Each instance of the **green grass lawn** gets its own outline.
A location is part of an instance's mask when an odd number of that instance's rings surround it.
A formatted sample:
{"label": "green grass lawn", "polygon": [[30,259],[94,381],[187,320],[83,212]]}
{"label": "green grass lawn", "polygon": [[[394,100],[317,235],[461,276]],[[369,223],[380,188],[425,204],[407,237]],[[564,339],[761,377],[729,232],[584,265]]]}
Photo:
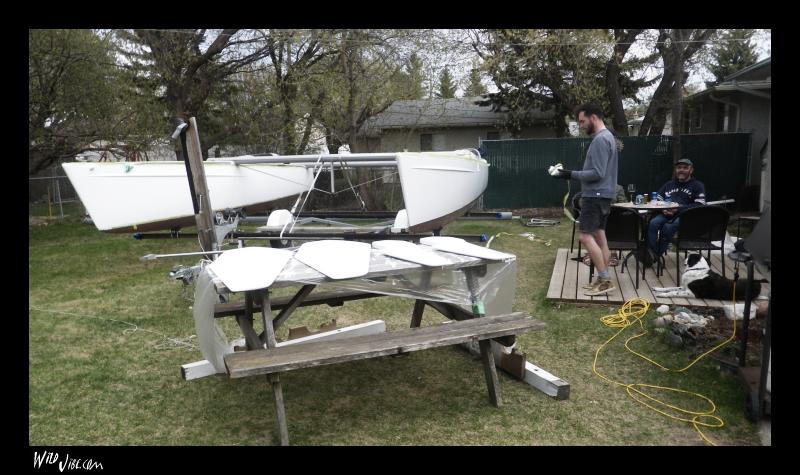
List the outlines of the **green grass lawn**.
{"label": "green grass lawn", "polygon": [[[263,376],[233,380],[221,375],[187,382],[180,378],[180,365],[203,359],[193,336],[192,289],[167,276],[175,264],[195,264],[195,258],[138,261],[145,254],[197,251],[197,243],[191,239],[135,241],[128,235],[105,234],[81,222],[78,212],[61,221],[29,226],[29,440],[31,445],[258,445],[278,443],[271,391]],[[567,221],[550,228],[525,228],[516,221],[462,221],[446,227],[445,234],[497,234],[491,248],[516,254],[518,261],[515,311],[527,312],[547,324],[545,330],[520,335],[517,346],[531,362],[571,384],[570,398],[559,402],[501,372],[500,377],[504,406],[490,406],[481,363],[457,346],[289,372],[281,376],[291,444],[296,445],[705,445],[691,424],[669,419],[633,401],[622,388],[604,381],[591,371],[596,349],[618,330],[604,326],[598,319],[617,311],[617,307],[552,303],[545,299],[557,247],[569,246],[571,227]],[[604,349],[598,364],[599,372],[619,382],[663,385],[701,393],[713,401],[725,426],[703,431],[718,445],[760,445],[756,426],[745,418],[744,392],[735,377],[709,358],[683,373],[666,373],[627,352],[620,337]],[[288,326],[316,327],[336,317],[339,327],[380,318],[390,331],[408,327],[414,301],[387,297],[345,303],[343,307],[300,308],[278,332],[279,339],[287,338]],[[631,345],[673,368],[687,364],[690,351],[668,347],[659,333],[651,332]],[[445,318],[427,307],[422,325],[436,324]],[[239,336],[233,319],[223,319],[228,337]],[[550,246],[517,235],[530,231]],[[700,407],[695,400],[678,400],[679,406]],[[652,330],[652,307],[645,327]]]}

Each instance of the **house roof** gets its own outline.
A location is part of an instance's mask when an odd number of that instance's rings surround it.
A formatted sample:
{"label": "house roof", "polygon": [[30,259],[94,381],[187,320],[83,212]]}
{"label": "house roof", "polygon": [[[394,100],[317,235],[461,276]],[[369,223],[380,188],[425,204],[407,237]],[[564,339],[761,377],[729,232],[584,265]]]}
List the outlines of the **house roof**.
{"label": "house roof", "polygon": [[762,68],[769,67],[771,63],[771,57],[767,59],[743,69],[726,77],[724,81],[717,85],[686,97],[684,100],[690,102],[700,99],[713,92],[736,92],[734,91],[749,92],[767,98],[771,87],[771,75],[761,79],[745,80],[738,80],[742,76]]}
{"label": "house roof", "polygon": [[[502,112],[493,112],[490,105],[480,106],[474,103],[482,97],[466,97],[462,98],[410,100],[402,100],[396,101],[384,111],[370,119],[365,126],[370,133],[377,133],[381,130],[388,129],[463,127],[488,126],[497,126],[503,123],[506,113]],[[537,110],[532,113],[532,119],[547,119],[553,116],[553,112],[544,112]]]}
{"label": "house roof", "polygon": [[724,78],[723,83],[729,81],[763,67],[771,65],[771,56],[761,61],[745,68],[730,75]]}

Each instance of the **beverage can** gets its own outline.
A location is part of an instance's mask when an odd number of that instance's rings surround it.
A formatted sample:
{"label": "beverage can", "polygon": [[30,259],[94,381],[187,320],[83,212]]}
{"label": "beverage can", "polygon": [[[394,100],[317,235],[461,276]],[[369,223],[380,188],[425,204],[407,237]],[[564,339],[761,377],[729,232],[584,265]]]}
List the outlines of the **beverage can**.
{"label": "beverage can", "polygon": [[650,195],[650,200],[653,201],[657,201],[658,194],[656,193],[658,192],[651,192]]}
{"label": "beverage can", "polygon": [[635,204],[640,205],[644,204],[643,203],[643,195],[639,194],[635,196]]}
{"label": "beverage can", "polygon": [[644,204],[648,204],[650,201],[650,195],[649,193],[645,193],[643,197]]}

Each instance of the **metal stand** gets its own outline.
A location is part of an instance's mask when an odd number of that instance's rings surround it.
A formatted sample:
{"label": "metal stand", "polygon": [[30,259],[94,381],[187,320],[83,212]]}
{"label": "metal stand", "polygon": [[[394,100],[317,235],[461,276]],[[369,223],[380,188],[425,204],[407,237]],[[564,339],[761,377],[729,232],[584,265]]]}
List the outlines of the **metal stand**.
{"label": "metal stand", "polygon": [[[771,353],[771,293],[768,308],[765,332],[765,336],[762,343],[761,367],[747,367],[747,347],[749,332],[751,301],[753,297],[750,291],[751,283],[754,279],[754,262],[750,254],[745,252],[733,252],[728,255],[733,260],[744,263],[747,267],[747,282],[743,317],[742,336],[739,351],[738,366],[734,369],[746,392],[746,414],[751,421],[756,422],[769,412],[770,396],[766,386],[769,373]],[[734,272],[734,284],[738,279],[738,271]],[[735,302],[734,304],[734,319],[735,317]]]}

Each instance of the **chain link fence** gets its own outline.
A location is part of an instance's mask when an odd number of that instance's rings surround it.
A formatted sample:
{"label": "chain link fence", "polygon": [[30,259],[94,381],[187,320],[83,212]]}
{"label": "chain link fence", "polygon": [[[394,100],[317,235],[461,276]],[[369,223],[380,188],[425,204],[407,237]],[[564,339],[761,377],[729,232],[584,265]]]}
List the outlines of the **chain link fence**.
{"label": "chain link fence", "polygon": [[60,165],[29,178],[29,217],[46,217],[50,219],[63,219],[67,216],[77,213],[84,214],[85,210],[76,192]]}

